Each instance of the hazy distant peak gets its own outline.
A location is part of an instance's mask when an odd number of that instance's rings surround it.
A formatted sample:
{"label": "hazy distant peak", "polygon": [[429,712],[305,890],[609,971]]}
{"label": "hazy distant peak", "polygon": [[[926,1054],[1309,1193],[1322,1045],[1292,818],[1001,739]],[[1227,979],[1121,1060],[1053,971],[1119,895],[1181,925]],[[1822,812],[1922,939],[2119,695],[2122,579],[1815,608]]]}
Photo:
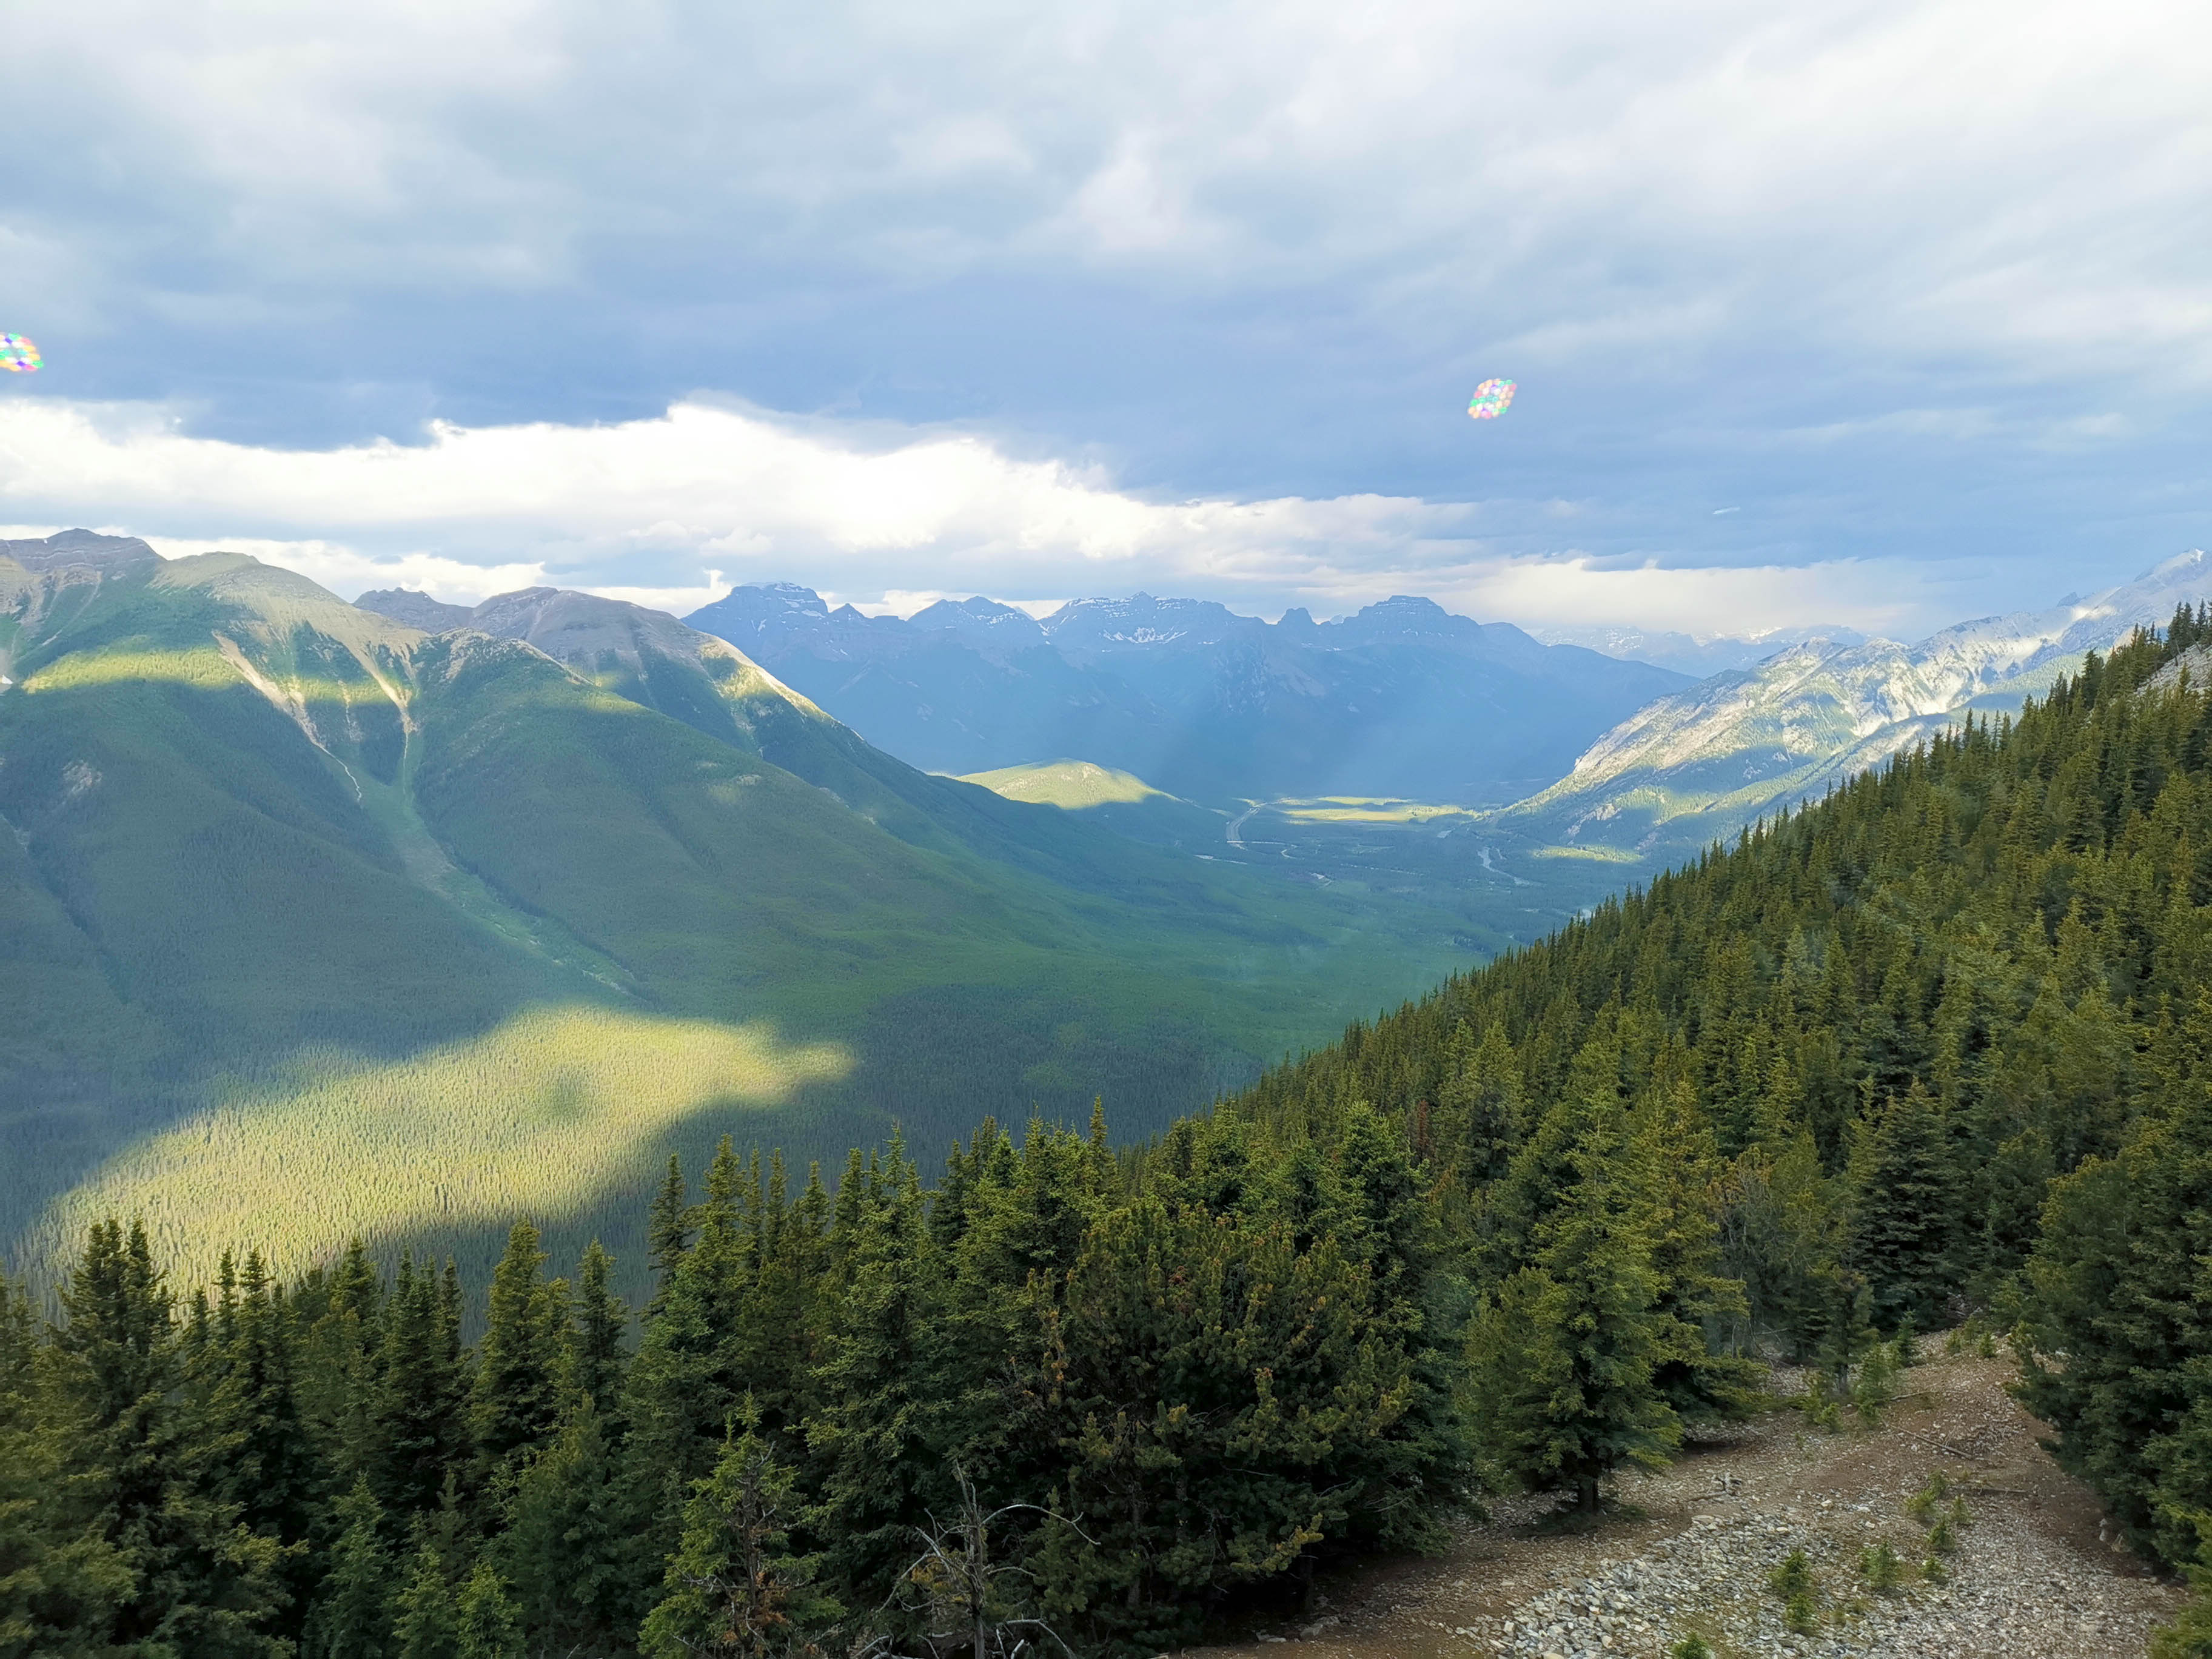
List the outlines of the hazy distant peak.
{"label": "hazy distant peak", "polygon": [[1046,637],[1043,628],[1024,611],[979,596],[958,601],[938,600],[906,620],[908,625],[921,631],[949,633],[968,643],[1008,647],[1043,643]]}
{"label": "hazy distant peak", "polygon": [[1185,647],[1212,644],[1249,635],[1263,635],[1267,625],[1256,618],[1237,615],[1218,602],[1187,599],[1159,598],[1140,592],[1124,599],[1092,598],[1073,600],[1043,620],[1042,630],[1054,645],[1076,650],[1118,651],[1178,645]]}
{"label": "hazy distant peak", "polygon": [[1622,659],[1639,661],[1704,678],[1723,672],[1749,670],[1780,653],[1818,640],[1839,647],[1867,643],[1869,636],[1848,626],[1826,623],[1746,635],[1703,635],[1673,630],[1648,629],[1623,623],[1572,626],[1547,625],[1534,629],[1534,636],[1546,643],[1578,646]]}
{"label": "hazy distant peak", "polygon": [[1451,612],[1428,597],[1397,595],[1366,606],[1353,615],[1325,625],[1338,643],[1364,643],[1395,640],[1479,640],[1483,631],[1482,624]]}
{"label": "hazy distant peak", "polygon": [[2079,665],[2085,650],[2108,650],[2139,626],[2163,627],[2179,605],[2212,599],[2212,568],[2200,550],[2165,560],[2130,582],[2045,608],[1957,623],[1911,646],[1885,640],[1805,639],[1771,654],[1750,672],[1724,674],[1644,706],[1589,746],[1568,778],[1510,810],[1518,817],[1550,819],[1550,834],[1606,841],[1623,851],[1676,850],[1732,830],[1779,805],[1809,797],[1947,726],[1969,709],[2011,709]]}
{"label": "hazy distant peak", "polygon": [[738,586],[725,597],[692,613],[686,620],[724,638],[757,641],[822,625],[830,620],[830,608],[815,591],[791,581]]}
{"label": "hazy distant peak", "polygon": [[356,607],[433,634],[469,625],[472,612],[469,607],[439,601],[426,593],[402,587],[362,592],[354,602]]}

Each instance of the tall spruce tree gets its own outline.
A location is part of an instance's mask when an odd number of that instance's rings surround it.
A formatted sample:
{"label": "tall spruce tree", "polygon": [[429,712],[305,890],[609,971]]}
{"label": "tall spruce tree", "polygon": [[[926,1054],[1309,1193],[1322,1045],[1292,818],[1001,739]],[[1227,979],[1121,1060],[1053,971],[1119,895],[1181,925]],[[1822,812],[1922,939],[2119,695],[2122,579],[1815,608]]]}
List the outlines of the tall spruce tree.
{"label": "tall spruce tree", "polygon": [[747,1401],[733,1420],[713,1473],[687,1502],[680,1546],[665,1566],[665,1594],[642,1624],[639,1650],[648,1659],[693,1659],[701,1654],[728,1655],[733,1659],[773,1659],[800,1650],[807,1638],[833,1626],[845,1610],[815,1585],[820,1559],[799,1553],[791,1535],[806,1519],[794,1469],[779,1459],[758,1431],[758,1411]]}
{"label": "tall spruce tree", "polygon": [[222,1465],[239,1449],[235,1435],[212,1431],[184,1395],[173,1302],[141,1225],[107,1220],[91,1228],[84,1255],[60,1293],[67,1321],[40,1356],[48,1369],[41,1391],[52,1406],[52,1425],[64,1449],[59,1480],[85,1507],[90,1535],[111,1549],[131,1580],[99,1640],[159,1656],[202,1653],[212,1659],[275,1659],[288,1645],[272,1629],[287,1600],[280,1574],[285,1554],[276,1540],[250,1533],[219,1493]]}
{"label": "tall spruce tree", "polygon": [[364,1478],[336,1506],[335,1519],[340,1529],[314,1608],[307,1621],[305,1659],[386,1659],[391,1646],[391,1614],[397,1575],[384,1534],[384,1514]]}
{"label": "tall spruce tree", "polygon": [[456,1647],[459,1659],[526,1659],[528,1649],[518,1609],[505,1582],[489,1563],[479,1563],[465,1579],[458,1598]]}
{"label": "tall spruce tree", "polygon": [[1599,1510],[1601,1480],[1624,1465],[1661,1466],[1680,1443],[1680,1419],[1661,1386],[1661,1368],[1680,1352],[1678,1327],[1662,1305],[1665,1283],[1652,1266],[1648,1195],[1638,1189],[1638,1168],[1619,1104],[1603,1097],[1584,1100],[1569,1159],[1572,1182],[1537,1225],[1535,1261],[1502,1285],[1497,1299],[1473,1329],[1472,1409],[1508,1472],[1531,1486],[1562,1486],[1585,1515]]}
{"label": "tall spruce tree", "polygon": [[534,1650],[586,1654],[611,1650],[626,1623],[633,1623],[634,1582],[650,1574],[626,1521],[616,1455],[588,1400],[580,1395],[548,1444],[520,1469],[505,1510],[505,1528],[489,1549],[489,1558],[511,1588],[521,1628]]}
{"label": "tall spruce tree", "polygon": [[544,1255],[537,1227],[526,1219],[515,1223],[492,1280],[487,1327],[477,1349],[470,1415],[471,1431],[480,1465],[480,1483],[488,1488],[501,1488],[511,1483],[528,1455],[550,1438],[560,1415],[561,1375],[570,1336],[564,1307],[544,1278]]}
{"label": "tall spruce tree", "polygon": [[89,1505],[64,1480],[63,1449],[48,1430],[48,1402],[40,1397],[36,1328],[28,1296],[21,1286],[0,1277],[0,1659],[104,1659],[118,1651],[109,1640],[118,1605],[133,1589],[131,1576],[115,1550],[85,1516]]}
{"label": "tall spruce tree", "polygon": [[382,1507],[400,1522],[437,1510],[449,1482],[458,1479],[471,1491],[475,1486],[474,1449],[470,1431],[471,1383],[459,1342],[457,1295],[404,1255],[381,1318],[383,1328],[372,1382],[366,1388],[365,1436],[368,1448],[362,1466]]}
{"label": "tall spruce tree", "polygon": [[426,1542],[417,1547],[392,1601],[391,1659],[459,1659],[459,1614],[458,1601],[441,1553]]}
{"label": "tall spruce tree", "polygon": [[611,1290],[613,1260],[595,1237],[587,1247],[580,1264],[573,1323],[568,1332],[562,1377],[563,1391],[570,1403],[584,1401],[603,1424],[611,1420],[619,1401],[627,1364],[626,1335],[629,1322],[627,1310]]}

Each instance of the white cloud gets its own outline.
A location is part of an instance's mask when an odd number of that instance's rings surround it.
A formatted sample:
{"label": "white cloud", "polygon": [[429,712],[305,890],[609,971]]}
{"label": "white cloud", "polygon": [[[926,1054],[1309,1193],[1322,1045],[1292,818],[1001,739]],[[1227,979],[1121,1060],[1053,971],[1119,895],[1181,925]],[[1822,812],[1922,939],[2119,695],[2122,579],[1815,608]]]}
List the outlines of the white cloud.
{"label": "white cloud", "polygon": [[436,427],[427,442],[293,453],[191,435],[158,410],[20,400],[0,404],[0,507],[50,526],[78,514],[176,554],[227,547],[297,569],[349,597],[370,586],[407,586],[457,603],[537,584],[583,587],[682,614],[746,581],[798,579],[874,610],[908,614],[939,597],[993,592],[1040,612],[1069,592],[1193,592],[1257,611],[1299,603],[1331,615],[1399,592],[1422,592],[1475,616],[1538,623],[1624,622],[1712,634],[1837,620],[1875,629],[1932,610],[1926,575],[1899,562],[1838,562],[1807,568],[1671,568],[1578,556],[1513,556],[1486,548],[1480,533],[1491,506],[1375,495],[1159,502],[1118,488],[1095,469],[1012,458],[975,434],[784,420],[756,410],[686,402],[658,419],[595,426]]}

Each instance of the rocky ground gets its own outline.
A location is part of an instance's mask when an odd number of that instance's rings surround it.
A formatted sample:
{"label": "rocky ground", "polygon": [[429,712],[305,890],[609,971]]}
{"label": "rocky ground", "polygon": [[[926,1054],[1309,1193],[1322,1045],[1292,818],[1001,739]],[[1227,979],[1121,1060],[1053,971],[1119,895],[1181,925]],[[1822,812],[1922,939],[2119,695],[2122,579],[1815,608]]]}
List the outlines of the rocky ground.
{"label": "rocky ground", "polygon": [[[2094,1498],[2060,1472],[2035,1443],[2039,1426],[2004,1393],[2010,1360],[1951,1356],[1907,1371],[1901,1397],[1881,1429],[1825,1432],[1787,1409],[1691,1449],[1668,1471],[1624,1479],[1617,1497],[1632,1513],[1578,1536],[1546,1528],[1541,1502],[1504,1504],[1439,1559],[1377,1565],[1328,1584],[1311,1620],[1257,1629],[1248,1642],[1207,1650],[1216,1659],[1267,1652],[1267,1659],[1657,1659],[1689,1632],[1704,1635],[1719,1659],[1759,1655],[1897,1659],[2068,1659],[2143,1655],[2151,1629],[2172,1617],[2184,1596],[2113,1542]],[[1964,1501],[1968,1520],[1940,1563],[1942,1583],[1921,1577],[1929,1530],[1905,1506],[1940,1472]],[[1809,1634],[1792,1633],[1768,1574],[1794,1550],[1803,1549],[1814,1573]],[[1886,1540],[1905,1566],[1905,1583],[1884,1594],[1866,1583],[1864,1553]]]}

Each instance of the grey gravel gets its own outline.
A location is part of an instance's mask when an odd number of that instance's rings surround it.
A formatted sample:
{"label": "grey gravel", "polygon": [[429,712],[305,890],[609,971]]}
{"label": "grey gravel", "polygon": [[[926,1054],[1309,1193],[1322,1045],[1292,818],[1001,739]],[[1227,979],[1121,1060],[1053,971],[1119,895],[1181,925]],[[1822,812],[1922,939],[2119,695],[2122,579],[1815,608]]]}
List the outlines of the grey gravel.
{"label": "grey gravel", "polygon": [[[1627,1478],[1615,1495],[1632,1512],[1584,1534],[1547,1533],[1532,1526],[1549,1506],[1542,1498],[1502,1502],[1440,1561],[1385,1563],[1331,1584],[1322,1615],[1255,1632],[1244,1648],[1287,1644],[1283,1659],[1658,1659],[1689,1632],[1705,1636],[1721,1659],[1786,1655],[1790,1659],[2136,1659],[2185,1600],[2183,1589],[2124,1553],[2087,1491],[2059,1472],[2035,1442],[2041,1428],[2004,1394],[2008,1363],[1960,1357],[1933,1361],[1907,1373],[1907,1395],[1882,1428],[1835,1434],[1806,1429],[1795,1413],[1778,1412],[1656,1475]],[[1917,1580],[1926,1531],[1905,1511],[1911,1495],[1937,1469],[1963,1494],[1972,1516],[1937,1583]],[[1791,1634],[1767,1575],[1792,1549],[1804,1548],[1820,1588],[1813,1634]],[[1887,1539],[1915,1580],[1887,1595],[1870,1591],[1861,1577],[1861,1553]]]}

